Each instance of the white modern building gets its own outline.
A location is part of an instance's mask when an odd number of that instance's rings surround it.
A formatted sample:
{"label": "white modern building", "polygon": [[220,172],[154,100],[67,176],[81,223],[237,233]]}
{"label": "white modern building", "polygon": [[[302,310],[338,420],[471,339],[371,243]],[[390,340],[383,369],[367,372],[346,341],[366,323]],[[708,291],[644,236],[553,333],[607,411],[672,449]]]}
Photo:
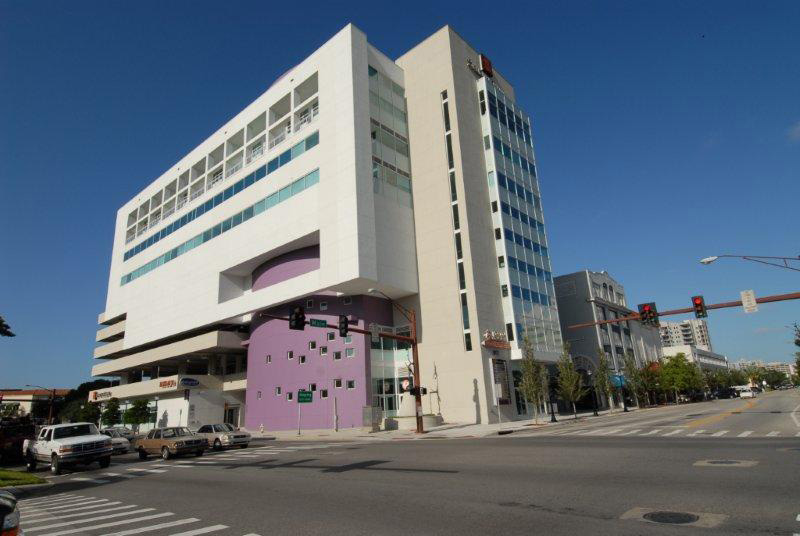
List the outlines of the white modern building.
{"label": "white modern building", "polygon": [[710,338],[707,322],[703,319],[688,319],[677,323],[662,323],[660,326],[661,337],[663,346],[692,345],[704,350],[713,351]]}
{"label": "white modern building", "polygon": [[254,429],[279,430],[297,427],[297,391],[312,391],[313,402],[304,406],[303,428],[361,427],[376,409],[386,418],[402,416],[399,382],[409,375],[410,348],[385,339],[378,343],[356,333],[341,338],[334,328],[290,331],[282,318],[301,305],[307,316],[335,326],[339,315],[346,315],[353,327],[375,325],[384,332],[409,334],[408,320],[386,297],[417,310],[422,383],[429,389],[423,407],[451,422],[489,421],[519,417],[526,411],[512,385],[521,331],[530,331],[542,359],[553,360],[559,353],[561,339],[532,144],[531,118],[517,106],[511,85],[447,26],[394,62],[373,47],[361,31],[349,24],[301,63],[291,68],[259,97],[123,205],[117,213],[106,306],[100,317],[92,375],[119,378],[118,386],[91,392],[89,400],[121,399],[124,407],[138,399],[148,399],[158,425],[193,425],[223,421]]}
{"label": "white modern building", "polygon": [[684,354],[688,361],[697,364],[701,370],[709,370],[728,369],[729,367],[726,356],[709,351],[694,345],[676,345],[672,346],[664,346],[662,350],[665,358],[675,356],[680,353]]}

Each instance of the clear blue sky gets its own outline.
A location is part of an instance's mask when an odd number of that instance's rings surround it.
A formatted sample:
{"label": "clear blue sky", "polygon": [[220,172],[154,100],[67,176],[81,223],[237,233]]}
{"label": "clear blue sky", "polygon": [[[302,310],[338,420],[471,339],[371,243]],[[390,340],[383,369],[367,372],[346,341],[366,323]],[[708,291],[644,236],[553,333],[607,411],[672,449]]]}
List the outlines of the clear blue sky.
{"label": "clear blue sky", "polygon": [[[800,273],[728,259],[704,268],[696,260],[714,254],[798,255],[800,181],[800,2],[569,2],[483,3],[481,8],[461,2],[349,3],[208,2],[48,2],[0,0],[0,312],[19,336],[0,340],[0,388],[35,383],[67,387],[89,378],[97,314],[104,310],[115,210],[266,89],[275,78],[319,46],[349,21],[358,25],[376,47],[394,58],[446,23],[487,54],[516,87],[518,99],[534,118],[534,133],[555,274],[604,268],[625,285],[630,303],[655,300],[661,309],[688,306],[691,294],[703,293],[709,302],[736,300],[740,290],[753,288],[759,296],[800,290]],[[788,324],[800,320],[800,302],[764,305],[756,315],[733,309],[711,313],[710,326],[714,348],[735,360],[746,357],[788,361],[792,352]]]}

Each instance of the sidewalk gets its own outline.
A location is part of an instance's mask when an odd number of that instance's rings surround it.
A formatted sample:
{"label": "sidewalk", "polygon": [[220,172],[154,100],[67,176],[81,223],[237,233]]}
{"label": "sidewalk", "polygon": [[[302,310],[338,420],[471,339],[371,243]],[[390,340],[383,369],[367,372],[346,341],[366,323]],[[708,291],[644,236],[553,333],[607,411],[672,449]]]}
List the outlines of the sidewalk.
{"label": "sidewalk", "polygon": [[[326,430],[303,430],[300,436],[294,431],[266,431],[262,434],[257,431],[251,431],[253,438],[272,439],[282,441],[313,441],[317,442],[344,441],[362,442],[368,441],[415,440],[475,438],[507,434],[522,431],[527,431],[585,423],[589,419],[613,418],[624,414],[623,409],[615,409],[613,413],[607,410],[599,411],[599,417],[593,417],[592,411],[577,413],[577,421],[572,414],[561,414],[557,416],[558,422],[550,423],[550,415],[540,415],[538,425],[534,423],[532,418],[502,423],[480,424],[448,423],[426,429],[426,434],[418,435],[414,431],[396,430],[367,432],[362,429]],[[630,412],[646,411],[655,408],[643,408],[629,407]]]}

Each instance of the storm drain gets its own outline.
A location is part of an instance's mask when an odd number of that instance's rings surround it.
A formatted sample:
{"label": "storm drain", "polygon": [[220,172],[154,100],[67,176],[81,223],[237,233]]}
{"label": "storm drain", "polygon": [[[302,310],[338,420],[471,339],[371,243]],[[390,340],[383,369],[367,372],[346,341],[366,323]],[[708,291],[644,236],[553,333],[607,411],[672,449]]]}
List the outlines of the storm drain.
{"label": "storm drain", "polygon": [[698,515],[684,512],[662,511],[657,511],[653,512],[649,512],[642,517],[651,522],[666,524],[681,524],[694,523],[700,519]]}

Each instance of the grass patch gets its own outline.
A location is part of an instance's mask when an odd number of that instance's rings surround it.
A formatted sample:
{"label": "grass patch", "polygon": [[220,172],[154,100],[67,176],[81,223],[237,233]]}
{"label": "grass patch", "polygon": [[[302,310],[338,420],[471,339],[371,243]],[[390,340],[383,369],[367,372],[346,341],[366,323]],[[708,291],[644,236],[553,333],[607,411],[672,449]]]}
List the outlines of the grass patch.
{"label": "grass patch", "polygon": [[6,470],[0,470],[0,487],[45,483],[44,479],[31,473]]}

